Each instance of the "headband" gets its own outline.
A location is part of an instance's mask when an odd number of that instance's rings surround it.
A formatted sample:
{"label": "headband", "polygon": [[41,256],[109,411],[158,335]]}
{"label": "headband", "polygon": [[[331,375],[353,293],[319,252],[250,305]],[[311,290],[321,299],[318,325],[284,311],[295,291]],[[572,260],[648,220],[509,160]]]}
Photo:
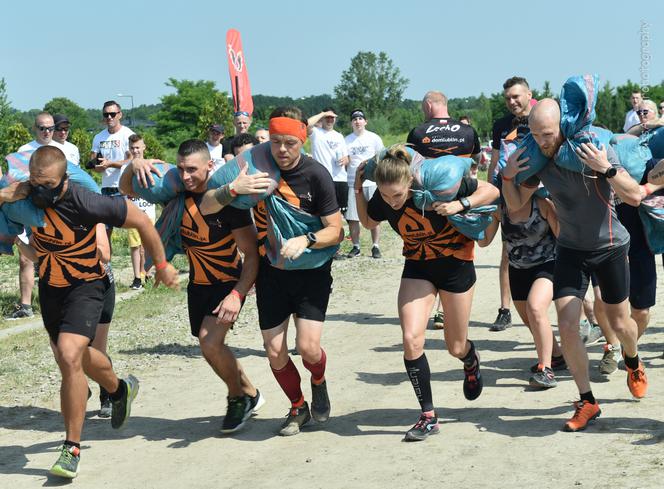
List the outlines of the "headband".
{"label": "headband", "polygon": [[303,143],[307,140],[307,130],[305,124],[298,120],[287,117],[274,117],[269,120],[269,133],[272,135],[288,135],[296,137]]}

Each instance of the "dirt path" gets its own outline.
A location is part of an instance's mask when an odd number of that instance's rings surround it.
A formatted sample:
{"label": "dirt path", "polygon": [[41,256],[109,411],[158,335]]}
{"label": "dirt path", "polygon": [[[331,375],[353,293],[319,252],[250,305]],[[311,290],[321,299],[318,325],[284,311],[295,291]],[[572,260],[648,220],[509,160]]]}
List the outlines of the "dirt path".
{"label": "dirt path", "polygon": [[[226,405],[225,388],[191,345],[181,348],[178,355],[164,355],[157,367],[140,375],[141,390],[128,425],[121,433],[111,430],[109,422],[92,416],[86,421],[81,474],[75,482],[79,487],[138,488],[228,488],[232,487],[361,488],[424,487],[467,487],[554,488],[585,487],[660,488],[664,469],[663,360],[664,339],[661,306],[654,311],[651,327],[641,344],[650,379],[650,395],[640,403],[631,400],[622,370],[605,379],[593,374],[595,396],[599,397],[604,415],[584,433],[570,434],[559,431],[577,394],[569,375],[561,375],[559,387],[545,392],[530,392],[525,387],[535,351],[528,331],[522,326],[491,334],[487,327],[496,315],[498,245],[477,252],[478,277],[470,335],[481,351],[486,390],[476,402],[467,402],[462,395],[460,363],[445,352],[441,332],[428,331],[426,346],[433,376],[434,401],[442,421],[440,434],[422,443],[406,444],[400,439],[418,416],[417,403],[405,375],[395,300],[401,265],[396,250],[380,262],[362,258],[335,264],[335,288],[323,341],[328,354],[328,378],[333,416],[325,426],[310,425],[301,435],[285,439],[274,435],[288,407],[269,370],[257,330],[246,327],[229,338],[249,375],[266,396],[268,402],[242,433],[230,439],[217,436]],[[62,439],[62,424],[55,399],[38,407],[0,407],[0,488],[17,488],[60,485],[46,475]],[[592,373],[596,372],[601,346],[590,347]],[[302,369],[305,395],[309,396],[308,378]]]}

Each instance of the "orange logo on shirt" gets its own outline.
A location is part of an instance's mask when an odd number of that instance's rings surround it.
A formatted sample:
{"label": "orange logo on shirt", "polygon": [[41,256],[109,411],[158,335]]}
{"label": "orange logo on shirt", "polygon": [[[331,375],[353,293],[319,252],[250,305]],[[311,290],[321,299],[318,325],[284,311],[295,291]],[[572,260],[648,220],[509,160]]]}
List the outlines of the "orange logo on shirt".
{"label": "orange logo on shirt", "polygon": [[70,246],[74,244],[75,238],[75,233],[60,217],[53,209],[47,208],[45,211],[45,224],[43,228],[38,228],[36,232],[41,240],[59,246]]}
{"label": "orange logo on shirt", "polygon": [[189,197],[185,200],[185,207],[182,219],[181,228],[181,234],[193,240],[203,243],[209,243],[210,230],[203,217],[200,213],[198,208],[194,202],[193,198]]}

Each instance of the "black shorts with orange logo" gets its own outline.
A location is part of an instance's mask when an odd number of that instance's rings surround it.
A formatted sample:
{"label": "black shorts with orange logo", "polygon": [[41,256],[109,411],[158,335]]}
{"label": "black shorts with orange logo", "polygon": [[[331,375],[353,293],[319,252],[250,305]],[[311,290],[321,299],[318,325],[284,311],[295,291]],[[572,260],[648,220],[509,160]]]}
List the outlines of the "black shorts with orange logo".
{"label": "black shorts with orange logo", "polygon": [[462,293],[467,291],[475,284],[476,275],[473,261],[460,260],[452,256],[445,256],[439,258],[428,260],[417,260],[407,259],[406,258],[401,279],[410,279],[425,280],[433,284],[436,289],[454,293]]}
{"label": "black shorts with orange logo", "polygon": [[199,336],[201,326],[203,321],[206,316],[218,316],[213,312],[224,298],[229,295],[238,282],[230,281],[228,282],[220,282],[210,285],[201,285],[190,282],[187,288],[189,318],[191,333],[195,338]]}
{"label": "black shorts with orange logo", "polygon": [[104,300],[110,286],[108,279],[104,278],[80,283],[67,287],[53,287],[43,281],[39,281],[39,300],[43,322],[51,340],[57,344],[59,333],[72,333],[87,337],[91,343],[95,336],[97,327],[104,305]]}
{"label": "black shorts with orange logo", "polygon": [[322,322],[325,318],[332,286],[331,260],[322,266],[314,269],[300,270],[282,270],[271,266],[266,258],[262,257],[256,282],[256,296],[260,330],[267,330],[278,326],[286,320],[292,314],[299,318]]}

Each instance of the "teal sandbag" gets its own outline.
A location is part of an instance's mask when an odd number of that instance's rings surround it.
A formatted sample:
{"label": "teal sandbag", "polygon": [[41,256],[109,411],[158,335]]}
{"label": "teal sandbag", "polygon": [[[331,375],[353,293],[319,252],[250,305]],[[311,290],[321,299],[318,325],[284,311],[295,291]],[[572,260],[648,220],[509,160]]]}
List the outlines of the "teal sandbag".
{"label": "teal sandbag", "polygon": [[646,133],[642,134],[640,138],[642,141],[647,143],[653,157],[657,159],[657,160],[664,159],[664,127],[659,127],[659,128],[648,131]]}
{"label": "teal sandbag", "polygon": [[611,146],[614,150],[619,160],[621,165],[637,182],[641,182],[647,163],[652,157],[651,151],[646,143],[641,138],[627,134],[616,134],[611,140]]}
{"label": "teal sandbag", "polygon": [[182,182],[176,166],[168,163],[158,163],[154,165],[160,171],[161,177],[154,173],[151,175],[155,183],[149,183],[149,187],[145,188],[140,185],[135,174],[132,178],[132,188],[135,194],[142,199],[152,203],[165,205],[177,196],[179,193],[184,191],[184,186]]}
{"label": "teal sandbag", "polygon": [[514,148],[506,147],[505,156],[505,163],[511,153],[507,152],[510,148],[514,151],[524,148],[525,149],[520,158],[521,159],[529,158],[529,160],[521,165],[521,167],[527,167],[527,169],[517,174],[514,179],[515,184],[519,185],[538,173],[544,168],[549,161],[542,153],[533,136],[529,132]]}
{"label": "teal sandbag", "polygon": [[599,75],[585,75],[573,76],[567,79],[561,90],[560,97],[561,120],[560,125],[563,136],[568,139],[573,138],[580,132],[585,132],[589,131],[590,127],[596,116],[597,91],[599,84]]}
{"label": "teal sandbag", "polygon": [[664,253],[664,195],[656,195],[654,194],[644,198],[638,208],[639,215],[643,224],[647,243],[650,249],[653,254],[660,254]]}
{"label": "teal sandbag", "polygon": [[476,240],[480,240],[484,238],[485,234],[485,229],[490,225],[493,220],[493,213],[497,210],[497,205],[486,205],[471,209],[465,212],[448,216],[449,223],[462,234],[471,239]]}

